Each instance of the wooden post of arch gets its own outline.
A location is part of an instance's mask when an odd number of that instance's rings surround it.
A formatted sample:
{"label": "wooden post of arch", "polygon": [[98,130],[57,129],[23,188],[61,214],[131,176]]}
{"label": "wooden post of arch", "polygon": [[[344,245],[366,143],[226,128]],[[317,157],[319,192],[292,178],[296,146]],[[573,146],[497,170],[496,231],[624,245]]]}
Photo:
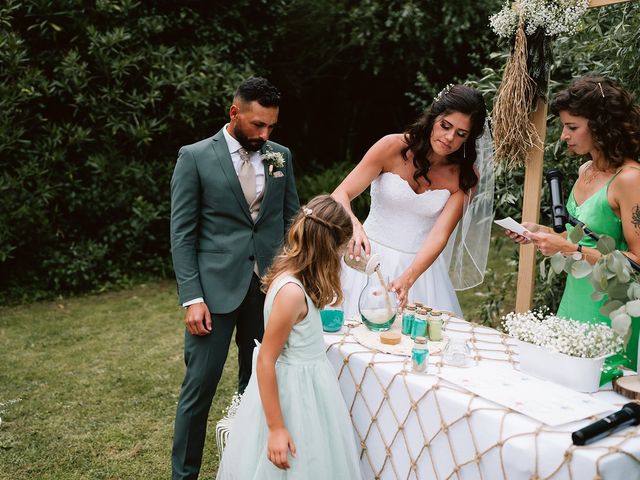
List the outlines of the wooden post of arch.
{"label": "wooden post of arch", "polygon": [[[523,198],[522,221],[538,223],[539,217],[543,170],[544,144],[546,130],[547,106],[545,101],[538,99],[536,110],[531,114],[531,120],[541,140],[540,148],[534,147],[530,150],[525,168],[525,174]],[[517,285],[516,302],[515,308],[517,312],[524,312],[531,309],[535,279],[535,251],[533,245],[520,245],[519,264]],[[619,3],[624,3],[632,0],[589,0],[589,8],[599,7]]]}

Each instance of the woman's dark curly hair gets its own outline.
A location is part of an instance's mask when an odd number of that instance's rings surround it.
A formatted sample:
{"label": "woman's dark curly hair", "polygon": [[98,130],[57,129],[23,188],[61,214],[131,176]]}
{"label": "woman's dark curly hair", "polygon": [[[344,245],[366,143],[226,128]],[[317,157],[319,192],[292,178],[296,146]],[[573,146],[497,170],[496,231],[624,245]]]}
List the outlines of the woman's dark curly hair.
{"label": "woman's dark curly hair", "polygon": [[595,146],[603,155],[607,165],[598,165],[599,168],[618,168],[628,157],[637,161],[640,154],[640,106],[634,103],[632,95],[619,84],[612,80],[602,76],[591,75],[575,79],[568,88],[558,93],[550,104],[550,110],[556,116],[562,111],[567,111],[572,115],[586,118]]}
{"label": "woman's dark curly hair", "polygon": [[413,151],[413,162],[416,169],[414,176],[415,181],[422,176],[431,184],[428,174],[431,166],[429,159],[432,150],[430,139],[433,126],[437,117],[455,112],[459,112],[471,116],[471,129],[463,147],[450,154],[447,159],[450,164],[456,164],[460,166],[459,181],[460,188],[466,193],[478,183],[478,177],[473,167],[476,157],[476,140],[483,132],[486,115],[486,107],[483,97],[476,89],[463,85],[457,85],[444,89],[420,118],[404,132],[404,137],[406,145],[402,150],[402,156],[406,161],[408,151]]}

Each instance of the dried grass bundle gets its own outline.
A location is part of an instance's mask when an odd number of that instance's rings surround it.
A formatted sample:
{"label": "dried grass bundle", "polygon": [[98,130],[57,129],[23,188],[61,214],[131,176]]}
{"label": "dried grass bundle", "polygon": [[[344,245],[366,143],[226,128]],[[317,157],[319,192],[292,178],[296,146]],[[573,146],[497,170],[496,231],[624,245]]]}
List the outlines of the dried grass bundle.
{"label": "dried grass bundle", "polygon": [[496,97],[492,114],[493,135],[495,146],[495,160],[504,167],[511,169],[525,164],[529,150],[534,146],[542,149],[542,142],[536,130],[529,117],[535,93],[535,83],[529,75],[527,67],[527,42],[522,19],[515,35],[515,40],[513,50],[505,68],[501,84]]}

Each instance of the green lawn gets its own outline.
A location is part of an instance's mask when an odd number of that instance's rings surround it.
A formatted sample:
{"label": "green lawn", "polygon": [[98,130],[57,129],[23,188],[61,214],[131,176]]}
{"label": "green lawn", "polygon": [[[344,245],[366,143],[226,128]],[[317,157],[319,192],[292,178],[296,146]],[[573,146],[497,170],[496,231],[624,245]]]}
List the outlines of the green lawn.
{"label": "green lawn", "polygon": [[[37,479],[161,479],[170,477],[170,453],[175,408],[184,368],[182,358],[183,336],[183,310],[176,305],[175,285],[170,282],[144,284],[129,290],[0,309],[0,480]],[[499,279],[511,268],[507,261],[514,249],[513,244],[497,237],[493,243],[488,280],[482,285],[459,295],[466,316],[473,321],[476,311],[489,301]],[[232,352],[212,408],[205,456],[201,479],[214,477],[217,467],[214,428],[236,388],[236,350],[232,343]],[[507,300],[512,301],[514,295],[512,291]]]}
{"label": "green lawn", "polygon": [[[141,285],[131,290],[0,309],[0,479],[155,479],[170,478],[170,456],[174,414],[183,371],[182,351],[183,337],[182,309],[176,305],[175,285],[169,282]],[[236,388],[235,350],[233,350],[213,406],[202,478],[213,477],[217,468],[214,427]]]}

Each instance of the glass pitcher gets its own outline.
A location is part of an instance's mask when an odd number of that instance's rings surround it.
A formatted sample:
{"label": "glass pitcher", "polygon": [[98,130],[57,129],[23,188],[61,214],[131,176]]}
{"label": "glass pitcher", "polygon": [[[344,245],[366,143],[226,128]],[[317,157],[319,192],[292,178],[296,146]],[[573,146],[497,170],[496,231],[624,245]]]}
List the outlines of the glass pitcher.
{"label": "glass pitcher", "polygon": [[358,305],[362,321],[371,331],[386,331],[390,329],[395,320],[397,311],[397,298],[395,293],[388,291],[386,281],[377,269],[376,274],[368,276],[366,284],[360,295]]}

